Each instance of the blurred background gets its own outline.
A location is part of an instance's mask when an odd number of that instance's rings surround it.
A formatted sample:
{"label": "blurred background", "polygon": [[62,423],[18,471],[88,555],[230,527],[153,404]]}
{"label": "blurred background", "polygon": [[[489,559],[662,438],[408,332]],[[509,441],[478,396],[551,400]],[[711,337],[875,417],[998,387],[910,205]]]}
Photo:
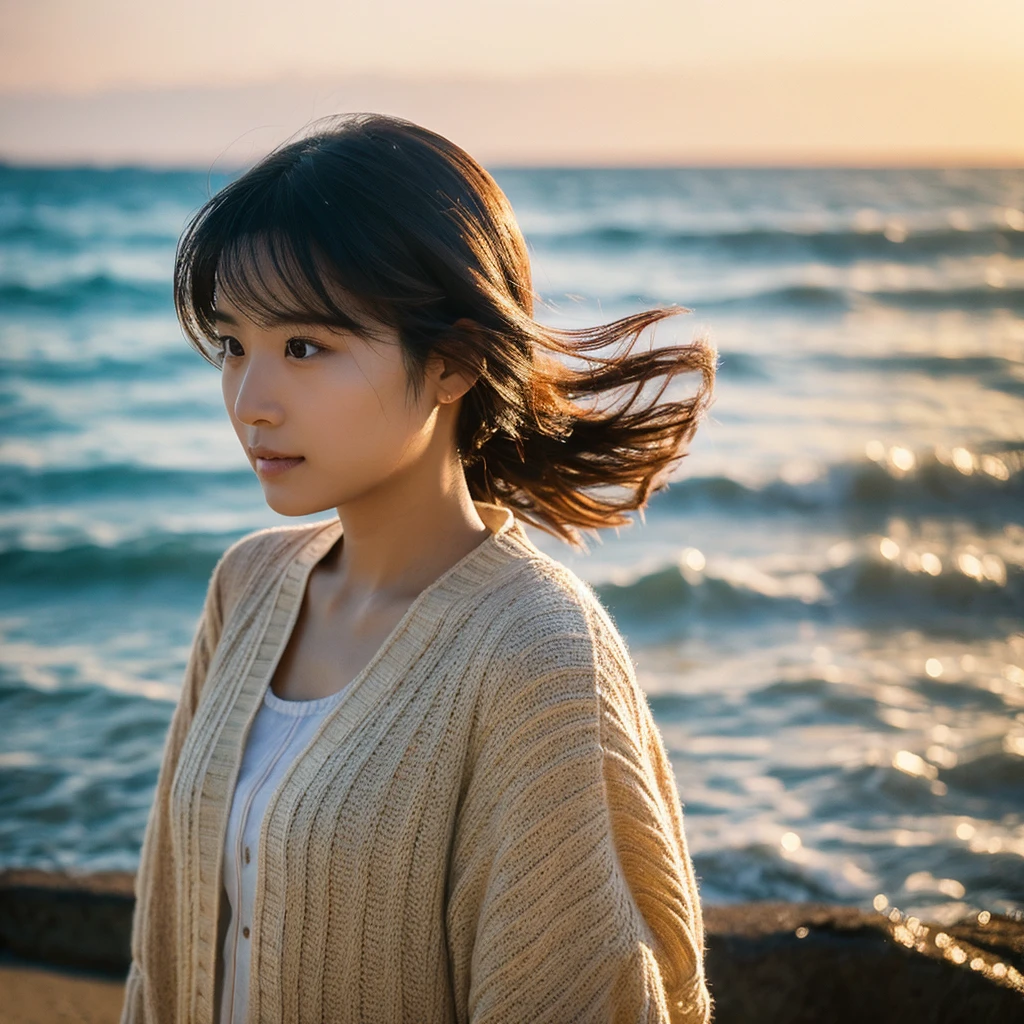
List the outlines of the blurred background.
{"label": "blurred background", "polygon": [[173,315],[169,275],[181,226],[211,192],[316,115],[373,109],[408,117],[447,135],[485,162],[508,193],[531,248],[540,319],[573,327],[672,302],[691,311],[658,327],[654,344],[708,335],[722,352],[716,404],[672,483],[629,528],[607,532],[584,556],[533,530],[535,542],[595,584],[627,640],[673,760],[704,900],[819,899],[952,920],[971,909],[1024,913],[1024,80],[1024,6],[1015,0],[947,2],[688,0],[482,2],[180,0],[175,4],[2,0],[0,75],[0,867],[135,870],[166,732],[212,565],[233,539],[285,520],[269,510],[222,408],[217,371],[186,346]]}

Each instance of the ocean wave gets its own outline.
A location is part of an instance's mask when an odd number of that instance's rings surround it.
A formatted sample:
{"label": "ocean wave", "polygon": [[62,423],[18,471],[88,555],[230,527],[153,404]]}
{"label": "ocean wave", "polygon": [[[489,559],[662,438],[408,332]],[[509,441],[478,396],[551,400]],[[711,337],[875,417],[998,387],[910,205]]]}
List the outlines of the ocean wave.
{"label": "ocean wave", "polygon": [[13,547],[0,552],[0,578],[7,587],[55,589],[86,588],[113,583],[207,581],[219,557],[238,535],[233,533],[229,535],[209,534],[160,535],[138,538],[112,545],[73,543],[53,550]]}
{"label": "ocean wave", "polygon": [[987,389],[1024,396],[1024,361],[993,355],[945,355],[923,352],[883,354],[864,354],[853,352],[802,353],[786,357],[777,353],[757,354],[751,352],[722,350],[717,376],[721,379],[750,380],[768,380],[777,374],[788,372],[793,363],[807,364],[835,372],[846,373],[919,375],[938,380],[960,377],[974,378]]}
{"label": "ocean wave", "polygon": [[[725,295],[717,297],[695,298],[686,303],[695,313],[700,314],[707,310],[726,310],[754,308],[784,309],[817,313],[834,312],[845,312],[853,309],[860,294],[848,289],[824,285],[798,284],[767,288],[744,294]],[[661,300],[656,297],[629,296],[631,302],[638,301],[643,305],[658,305]]]}
{"label": "ocean wave", "polygon": [[972,286],[931,289],[896,289],[891,291],[881,290],[857,294],[882,305],[906,309],[933,310],[958,309],[975,311],[1006,310],[1014,312],[1024,311],[1024,287],[998,287],[986,284],[978,284]]}
{"label": "ocean wave", "polygon": [[983,796],[986,800],[1001,799],[1008,814],[1019,812],[1021,802],[1020,798],[1024,790],[1024,757],[1004,750],[992,750],[959,761],[955,766],[940,771],[941,778],[948,786],[974,795]]}
{"label": "ocean wave", "polygon": [[[1024,312],[1024,287],[997,287],[986,284],[972,286],[928,289],[912,288],[867,291],[835,286],[803,284],[768,288],[745,294],[691,299],[687,303],[697,314],[714,308],[720,310],[759,308],[815,312],[843,312],[875,304],[893,308],[930,311],[965,310],[980,312],[1000,310]],[[644,297],[645,304],[657,304],[660,300],[654,297]]]}
{"label": "ocean wave", "polygon": [[[836,666],[818,667],[827,674],[790,675],[754,689],[744,696],[744,702],[760,722],[771,725],[775,730],[813,728],[828,724],[885,733],[893,732],[891,686],[881,686],[860,665],[848,671],[838,670],[838,675],[827,675]],[[1006,712],[1007,704],[1001,687],[991,689],[986,678],[966,676],[958,680],[914,676],[912,670],[905,676],[905,691],[911,704],[920,697],[926,698],[929,707],[998,715]],[[987,785],[984,766],[990,756],[1011,765],[1014,755],[1002,751],[979,758],[977,767],[968,769],[967,775],[981,789]],[[938,767],[911,758],[910,767],[926,778],[951,779],[948,763]],[[961,754],[960,768],[975,758]],[[1016,778],[1012,771],[1008,779]],[[1023,766],[1024,759],[1016,758]]]}
{"label": "ocean wave", "polygon": [[788,709],[782,719],[787,727],[834,722],[854,722],[864,724],[877,724],[874,718],[880,704],[873,696],[850,687],[840,687],[820,676],[808,676],[795,679],[776,680],[751,692],[745,699],[753,707],[763,707],[767,709]]}
{"label": "ocean wave", "polygon": [[1024,363],[1000,356],[978,355],[948,356],[930,353],[903,353],[876,355],[834,352],[808,355],[801,358],[828,369],[843,372],[872,372],[886,374],[918,374],[935,379],[947,379],[952,377],[967,376],[977,379],[987,388],[1007,393],[1024,395]]}
{"label": "ocean wave", "polygon": [[723,572],[695,571],[679,561],[628,582],[604,582],[594,588],[613,613],[621,617],[624,626],[642,633],[682,627],[701,621],[729,619],[808,618],[865,622],[888,626],[925,625],[953,619],[970,624],[975,633],[989,627],[999,631],[1006,621],[1024,617],[1024,568],[1004,565],[1005,575],[997,581],[969,575],[950,565],[936,576],[862,550],[843,565],[823,567],[816,572],[768,575],[743,562]]}
{"label": "ocean wave", "polygon": [[5,358],[0,354],[0,380],[24,380],[33,382],[78,385],[93,381],[135,381],[143,379],[156,379],[167,381],[180,373],[195,369],[202,358],[183,341],[178,348],[133,350],[123,358],[104,355],[56,360],[52,358],[46,359]]}
{"label": "ocean wave", "polygon": [[53,311],[70,314],[95,305],[127,307],[144,311],[166,306],[169,311],[173,311],[170,281],[164,282],[133,281],[102,273],[80,278],[71,278],[46,286],[34,286],[19,282],[0,283],[0,303],[7,308],[8,313],[14,310]]}
{"label": "ocean wave", "polygon": [[1008,445],[1001,450],[979,451],[955,449],[953,455],[937,450],[915,453],[905,449],[903,457],[913,468],[897,469],[889,459],[864,458],[826,466],[816,478],[796,484],[777,477],[759,486],[748,485],[727,476],[680,478],[653,499],[652,510],[683,511],[712,507],[735,513],[759,514],[784,512],[815,513],[829,511],[849,517],[865,514],[875,516],[896,513],[938,516],[960,515],[976,523],[996,525],[1024,518],[1024,449]]}
{"label": "ocean wave", "polygon": [[102,497],[122,498],[133,501],[145,497],[173,495],[177,497],[208,493],[211,488],[243,486],[252,482],[252,472],[247,469],[220,471],[199,471],[119,463],[79,468],[34,468],[8,465],[0,467],[0,507],[28,507],[44,503],[65,502]]}
{"label": "ocean wave", "polygon": [[[775,900],[791,902],[822,902],[837,901],[842,879],[837,871],[831,880],[820,872],[814,873],[786,858],[779,848],[763,843],[751,843],[732,847],[723,847],[694,854],[694,866],[701,880],[702,897],[706,902],[729,903],[744,900]],[[684,800],[685,811],[693,819],[702,814],[702,810]],[[722,808],[715,808],[713,813],[722,814]]]}
{"label": "ocean wave", "polygon": [[107,222],[97,223],[89,233],[67,229],[63,224],[47,223],[38,218],[26,217],[0,224],[0,249],[6,246],[25,247],[34,253],[41,253],[66,255],[115,248],[119,249],[156,248],[173,250],[178,236],[176,232],[161,231],[150,228]]}
{"label": "ocean wave", "polygon": [[[1024,758],[1005,751],[976,752],[960,751],[961,759],[952,767],[933,764],[911,751],[904,751],[905,764],[900,768],[897,754],[890,760],[887,755],[880,763],[863,763],[847,766],[839,773],[831,786],[815,802],[815,815],[819,820],[838,819],[851,808],[872,809],[875,814],[883,810],[914,814],[949,813],[950,803],[964,805],[964,801],[984,799],[987,813],[995,820],[1018,812],[1020,804],[1019,795],[1024,784]],[[1019,858],[1016,873],[1020,873]]]}
{"label": "ocean wave", "polygon": [[1024,232],[991,223],[968,231],[944,228],[914,230],[881,225],[872,230],[861,231],[844,229],[811,231],[785,228],[748,228],[729,231],[715,230],[661,230],[655,227],[596,225],[582,230],[560,231],[530,231],[529,242],[546,249],[590,251],[597,248],[617,253],[652,247],[665,250],[711,249],[729,257],[776,259],[810,256],[834,262],[852,261],[867,258],[931,259],[937,256],[963,256],[1001,251],[1009,255],[1024,255]]}

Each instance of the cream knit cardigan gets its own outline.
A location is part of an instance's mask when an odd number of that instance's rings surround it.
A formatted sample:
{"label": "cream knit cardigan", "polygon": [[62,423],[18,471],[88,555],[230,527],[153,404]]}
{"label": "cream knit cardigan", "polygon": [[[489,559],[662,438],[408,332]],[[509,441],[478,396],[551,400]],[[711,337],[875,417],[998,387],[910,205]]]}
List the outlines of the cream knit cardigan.
{"label": "cream knit cardigan", "polygon": [[[593,590],[573,572],[535,547],[509,509],[479,502],[475,505],[492,534],[421,593],[292,766],[271,800],[262,826],[251,937],[250,1021],[296,1024],[499,1022],[707,1022],[712,1008],[703,970],[704,930],[674,776],[624,643]],[[298,616],[310,571],[342,535],[339,519],[258,530],[229,547],[212,574],[168,736],[141,853],[122,1024],[214,1024],[225,919],[221,872],[224,831],[246,735]]]}

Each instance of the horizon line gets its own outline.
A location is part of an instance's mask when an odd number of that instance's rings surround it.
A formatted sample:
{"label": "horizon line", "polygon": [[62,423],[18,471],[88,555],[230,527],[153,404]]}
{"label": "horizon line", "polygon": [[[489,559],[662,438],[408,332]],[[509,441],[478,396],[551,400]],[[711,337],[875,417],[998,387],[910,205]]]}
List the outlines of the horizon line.
{"label": "horizon line", "polygon": [[[587,170],[631,171],[662,170],[923,170],[975,170],[979,171],[1024,170],[1024,152],[999,154],[935,154],[930,157],[912,154],[860,158],[821,155],[802,158],[790,156],[737,157],[717,156],[682,158],[653,156],[649,158],[624,160],[580,157],[546,160],[537,158],[485,160],[478,161],[491,171],[538,170],[558,171]],[[30,156],[9,156],[0,152],[0,170],[136,171],[225,174],[242,173],[256,164],[261,157],[245,163],[216,166],[216,158],[208,162],[198,158],[174,158],[78,156],[34,158]]]}

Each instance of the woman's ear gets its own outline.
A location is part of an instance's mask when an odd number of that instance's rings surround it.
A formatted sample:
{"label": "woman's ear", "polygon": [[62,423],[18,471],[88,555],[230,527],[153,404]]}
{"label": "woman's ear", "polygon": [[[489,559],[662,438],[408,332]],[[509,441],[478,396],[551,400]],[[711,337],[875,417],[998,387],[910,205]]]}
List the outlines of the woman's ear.
{"label": "woman's ear", "polygon": [[[436,400],[442,404],[449,404],[456,401],[469,391],[486,367],[486,358],[469,343],[458,359],[438,352],[428,360],[427,376],[435,388]],[[453,324],[452,334],[457,338],[475,335],[479,328],[475,322],[467,318],[461,318]]]}

